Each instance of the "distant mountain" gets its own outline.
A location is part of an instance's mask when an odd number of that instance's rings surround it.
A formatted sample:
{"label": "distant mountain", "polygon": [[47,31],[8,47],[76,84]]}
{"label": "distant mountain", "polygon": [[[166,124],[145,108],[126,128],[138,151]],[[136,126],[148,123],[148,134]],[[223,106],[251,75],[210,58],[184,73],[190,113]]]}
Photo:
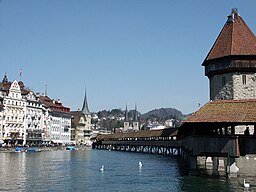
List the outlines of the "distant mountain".
{"label": "distant mountain", "polygon": [[146,113],[141,115],[140,118],[142,121],[153,120],[160,121],[164,121],[168,119],[172,119],[179,120],[184,118],[185,116],[182,112],[174,108],[161,108],[159,109],[155,109],[150,111]]}

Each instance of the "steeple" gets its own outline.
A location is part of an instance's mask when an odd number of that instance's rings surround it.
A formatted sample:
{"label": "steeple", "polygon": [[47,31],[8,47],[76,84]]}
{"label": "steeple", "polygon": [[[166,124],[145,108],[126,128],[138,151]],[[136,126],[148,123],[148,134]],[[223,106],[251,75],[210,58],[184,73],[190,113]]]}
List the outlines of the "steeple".
{"label": "steeple", "polygon": [[126,104],[125,117],[125,121],[128,121],[128,115],[127,102]]}
{"label": "steeple", "polygon": [[134,121],[138,121],[138,114],[137,109],[137,105],[135,103],[135,108],[134,117]]}
{"label": "steeple", "polygon": [[89,115],[90,113],[88,106],[86,94],[86,90],[85,89],[84,101],[83,106],[81,112],[85,115]]}

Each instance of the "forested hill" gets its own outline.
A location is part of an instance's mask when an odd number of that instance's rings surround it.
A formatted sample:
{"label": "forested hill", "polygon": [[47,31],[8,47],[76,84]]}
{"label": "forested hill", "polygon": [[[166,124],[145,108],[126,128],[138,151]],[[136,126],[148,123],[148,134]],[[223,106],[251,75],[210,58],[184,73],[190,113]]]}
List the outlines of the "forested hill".
{"label": "forested hill", "polygon": [[141,115],[140,118],[142,120],[147,120],[151,119],[160,120],[175,119],[179,120],[184,118],[185,115],[180,111],[174,108],[162,108],[158,109],[155,109],[150,111],[146,113]]}

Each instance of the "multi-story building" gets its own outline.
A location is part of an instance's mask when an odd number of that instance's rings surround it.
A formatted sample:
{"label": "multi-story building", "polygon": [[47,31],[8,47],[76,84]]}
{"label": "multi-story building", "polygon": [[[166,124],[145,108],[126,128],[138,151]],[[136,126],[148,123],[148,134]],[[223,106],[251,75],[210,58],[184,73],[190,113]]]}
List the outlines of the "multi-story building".
{"label": "multi-story building", "polygon": [[51,99],[47,96],[39,96],[39,100],[43,103],[42,104],[49,108],[46,110],[49,110],[48,112],[46,111],[47,115],[45,113],[44,130],[48,132],[49,133],[47,133],[50,138],[51,143],[58,144],[70,144],[71,142],[71,117],[70,110],[68,107],[64,107],[60,101],[61,100],[53,100]]}
{"label": "multi-story building", "polygon": [[49,108],[49,107],[42,103],[43,118],[42,118],[43,120],[42,131],[43,129],[42,134],[42,144],[46,145],[51,143],[50,127],[51,123],[49,116],[50,109]]}
{"label": "multi-story building", "polygon": [[0,143],[4,142],[10,145],[18,145],[16,144],[25,145],[37,145],[53,143],[60,144],[70,144],[71,136],[71,118],[70,109],[63,106],[59,100],[53,100],[46,96],[37,95],[32,91],[26,88],[22,82],[12,81],[14,82],[9,82],[7,76],[5,75],[0,85]]}
{"label": "multi-story building", "polygon": [[83,105],[82,110],[74,111],[71,112],[72,116],[72,134],[73,132],[72,140],[75,144],[80,145],[91,145],[91,143],[90,138],[92,134],[91,125],[91,113],[90,113],[87,101],[86,93],[85,93]]}
{"label": "multi-story building", "polygon": [[38,98],[34,92],[30,90],[26,90],[26,91],[23,89],[24,94],[24,98],[26,98],[26,117],[25,121],[26,137],[26,144],[31,145],[39,145],[43,144],[42,136],[43,132],[43,124],[44,120],[43,109],[42,103],[40,102]]}
{"label": "multi-story building", "polygon": [[25,123],[24,119],[26,115],[26,101],[22,96],[20,86],[21,82],[18,83],[15,79],[12,83],[8,81],[7,76],[5,75],[3,80],[1,84],[0,82],[0,87],[1,91],[0,98],[2,107],[1,114],[1,132],[2,140],[11,145],[24,144],[26,143],[26,134]]}

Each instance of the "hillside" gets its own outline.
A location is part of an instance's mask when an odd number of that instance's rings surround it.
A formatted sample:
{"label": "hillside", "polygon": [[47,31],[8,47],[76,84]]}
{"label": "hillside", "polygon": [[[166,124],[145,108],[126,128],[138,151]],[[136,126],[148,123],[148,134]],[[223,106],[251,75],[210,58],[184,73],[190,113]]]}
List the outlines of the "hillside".
{"label": "hillside", "polygon": [[141,115],[140,118],[142,121],[153,120],[153,119],[159,121],[163,121],[169,119],[174,119],[178,120],[183,119],[185,115],[182,114],[182,112],[174,108],[161,108],[159,109],[155,109],[150,111],[146,113]]}

